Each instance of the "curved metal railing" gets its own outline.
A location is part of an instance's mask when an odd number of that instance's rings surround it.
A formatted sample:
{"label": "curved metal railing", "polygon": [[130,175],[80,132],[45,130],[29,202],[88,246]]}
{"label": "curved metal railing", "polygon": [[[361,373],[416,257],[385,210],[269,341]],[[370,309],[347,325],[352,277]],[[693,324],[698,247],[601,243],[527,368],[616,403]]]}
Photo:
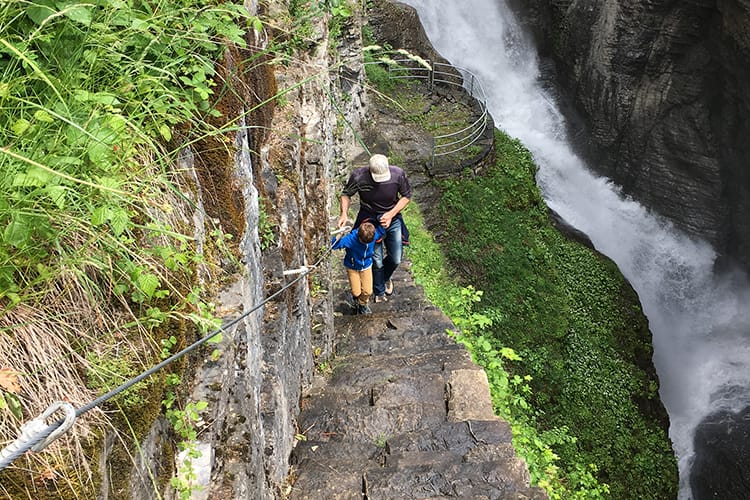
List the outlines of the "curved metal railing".
{"label": "curved metal railing", "polygon": [[433,162],[436,157],[445,156],[459,152],[467,148],[479,140],[485,133],[488,123],[488,112],[486,104],[486,95],[478,77],[468,70],[448,64],[436,62],[426,62],[430,67],[425,67],[424,62],[409,58],[391,60],[388,66],[390,79],[413,79],[425,81],[431,90],[437,85],[463,87],[476,101],[480,108],[479,117],[465,128],[452,133],[434,136],[432,156]]}

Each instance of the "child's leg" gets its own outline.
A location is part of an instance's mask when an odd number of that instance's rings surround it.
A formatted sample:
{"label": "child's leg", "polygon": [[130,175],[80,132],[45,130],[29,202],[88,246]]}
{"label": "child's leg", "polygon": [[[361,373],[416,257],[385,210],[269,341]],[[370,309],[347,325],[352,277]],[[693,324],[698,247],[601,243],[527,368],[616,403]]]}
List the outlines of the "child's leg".
{"label": "child's leg", "polygon": [[360,303],[362,303],[360,298],[362,291],[362,286],[360,278],[360,271],[353,270],[348,268],[346,268],[347,273],[351,289],[352,294],[354,297],[359,299]]}
{"label": "child's leg", "polygon": [[361,293],[359,296],[359,303],[363,305],[367,304],[373,292],[373,279],[372,266],[359,272],[360,276],[361,286]]}

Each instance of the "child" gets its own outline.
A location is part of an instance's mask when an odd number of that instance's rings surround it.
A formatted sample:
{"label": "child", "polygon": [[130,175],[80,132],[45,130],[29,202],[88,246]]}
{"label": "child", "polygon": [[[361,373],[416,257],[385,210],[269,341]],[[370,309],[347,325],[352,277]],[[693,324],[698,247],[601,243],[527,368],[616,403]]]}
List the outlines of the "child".
{"label": "child", "polygon": [[354,305],[356,314],[370,314],[371,310],[368,304],[369,299],[373,292],[372,267],[372,259],[375,241],[379,239],[385,234],[385,230],[379,225],[377,227],[367,221],[362,223],[359,227],[340,239],[332,238],[333,249],[346,248],[344,262],[347,272],[352,294],[356,301]]}

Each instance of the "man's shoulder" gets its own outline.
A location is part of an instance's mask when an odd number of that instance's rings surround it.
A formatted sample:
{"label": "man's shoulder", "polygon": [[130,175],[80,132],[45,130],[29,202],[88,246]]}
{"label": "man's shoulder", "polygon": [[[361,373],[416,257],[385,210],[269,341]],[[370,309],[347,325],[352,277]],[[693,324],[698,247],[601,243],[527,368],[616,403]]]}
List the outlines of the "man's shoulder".
{"label": "man's shoulder", "polygon": [[358,167],[351,171],[349,178],[349,183],[353,182],[357,184],[366,184],[371,183],[372,179],[369,173],[369,167]]}
{"label": "man's shoulder", "polygon": [[369,167],[365,166],[361,167],[357,167],[352,170],[351,175],[352,176],[357,177],[361,177],[366,176],[369,171]]}
{"label": "man's shoulder", "polygon": [[406,172],[400,167],[394,165],[390,165],[389,167],[392,176],[400,177],[401,176],[406,177]]}
{"label": "man's shoulder", "polygon": [[371,191],[374,185],[372,178],[369,174],[369,167],[361,167],[352,170],[343,190],[343,194],[351,196],[357,193]]}

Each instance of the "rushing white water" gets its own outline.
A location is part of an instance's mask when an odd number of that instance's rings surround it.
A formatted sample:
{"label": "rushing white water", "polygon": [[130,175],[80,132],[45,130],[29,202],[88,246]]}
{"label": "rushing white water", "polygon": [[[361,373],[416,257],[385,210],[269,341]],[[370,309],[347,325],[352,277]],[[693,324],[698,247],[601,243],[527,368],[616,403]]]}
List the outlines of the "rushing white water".
{"label": "rushing white water", "polygon": [[520,31],[513,15],[502,0],[401,0],[417,9],[428,36],[437,50],[453,64],[468,69],[480,78],[487,96],[487,104],[498,128],[521,140],[532,153],[539,167],[538,182],[548,205],[572,225],[587,234],[598,250],[613,259],[638,292],[654,337],[654,361],[661,383],[661,397],[670,416],[670,435],[680,468],[680,499],[690,499],[688,475],[692,459],[694,429],[703,417],[720,408],[740,409],[748,405],[750,382],[750,313],[744,309],[750,298],[747,286],[738,280],[719,280],[712,272],[715,254],[708,244],[690,239],[637,203],[622,196],[617,187],[607,179],[592,174],[571,149],[565,137],[565,123],[555,105],[539,83],[539,69],[535,49]]}

